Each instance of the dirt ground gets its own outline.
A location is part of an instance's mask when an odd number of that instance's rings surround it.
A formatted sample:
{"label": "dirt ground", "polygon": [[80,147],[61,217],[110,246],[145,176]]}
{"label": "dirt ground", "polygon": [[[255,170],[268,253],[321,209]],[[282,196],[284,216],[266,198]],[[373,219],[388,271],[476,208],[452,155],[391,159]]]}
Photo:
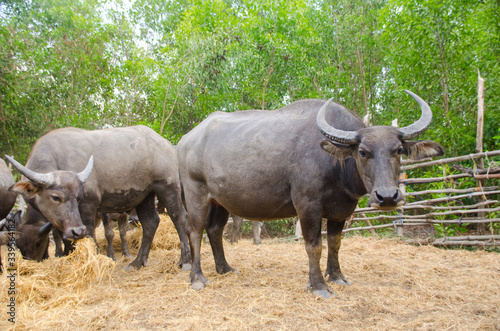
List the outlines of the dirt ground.
{"label": "dirt ground", "polygon": [[[135,330],[166,329],[173,330],[448,330],[500,330],[500,254],[482,251],[446,250],[428,246],[411,246],[394,239],[384,239],[355,236],[343,240],[340,255],[340,262],[344,273],[351,282],[351,286],[330,285],[339,297],[328,299],[320,299],[307,292],[308,264],[303,242],[264,238],[261,245],[255,247],[250,239],[242,239],[236,244],[225,243],[227,261],[240,273],[217,275],[209,243],[202,246],[202,265],[205,275],[213,282],[202,291],[191,290],[187,273],[175,267],[180,255],[172,223],[163,218],[150,255],[147,268],[126,272],[121,270],[131,261],[121,257],[119,235],[115,236],[114,246],[119,259],[116,263],[104,256],[96,254],[91,241],[84,241],[78,248],[75,256],[67,258],[52,258],[41,263],[20,260],[17,279],[16,324],[8,322],[7,310],[9,281],[6,276],[0,276],[0,329],[39,330],[100,330],[104,329]],[[129,235],[132,255],[136,253],[140,235],[140,229]],[[323,250],[322,269],[326,266],[326,243]],[[106,248],[101,231],[98,235],[101,248]]]}

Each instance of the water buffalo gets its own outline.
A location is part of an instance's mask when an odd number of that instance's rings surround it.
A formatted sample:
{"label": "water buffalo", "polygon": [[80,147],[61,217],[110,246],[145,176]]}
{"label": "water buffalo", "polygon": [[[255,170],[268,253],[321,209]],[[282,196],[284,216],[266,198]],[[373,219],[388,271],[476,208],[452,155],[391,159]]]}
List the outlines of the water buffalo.
{"label": "water buffalo", "polygon": [[[10,238],[7,230],[3,231],[2,232],[2,228],[7,224],[5,219],[9,214],[15,203],[16,199],[16,193],[9,191],[9,187],[15,183],[14,178],[10,170],[7,166],[3,159],[0,159],[0,225],[0,246],[5,245],[9,242]],[[1,254],[1,250],[0,253],[0,273],[2,269]]]}
{"label": "water buffalo", "polygon": [[[16,244],[24,258],[39,261],[48,258],[49,238],[50,233],[52,230],[55,246],[55,256],[59,257],[67,255],[74,249],[74,242],[70,240],[63,240],[61,231],[53,226],[42,214],[33,208],[28,208],[24,223],[21,219],[20,212],[16,213],[13,218],[15,221],[15,227],[19,233],[24,235],[16,240]],[[128,217],[128,213],[97,213],[96,218],[96,228],[102,221],[105,231],[105,236],[108,243],[107,252],[108,257],[115,259],[114,250],[112,244],[114,238],[113,223],[114,221],[118,223],[122,245],[122,253],[127,257],[131,258],[126,240],[126,228]]]}
{"label": "water buffalo", "polygon": [[6,164],[3,159],[0,159],[0,220],[4,219],[9,213],[13,207],[15,203],[17,195],[15,192],[8,191],[9,189],[15,182],[14,178],[10,170]]}
{"label": "water buffalo", "polygon": [[159,217],[155,209],[155,194],[166,207],[179,235],[181,246],[181,258],[179,263],[186,269],[190,267],[190,253],[185,229],[186,213],[182,205],[180,183],[177,156],[172,144],[149,128],[142,126],[134,126],[90,131],[76,128],[63,128],[52,131],[40,138],[33,147],[25,167],[10,157],[6,157],[27,179],[17,183],[10,189],[23,195],[29,204],[28,209],[32,208],[41,212],[50,223],[62,232],[63,239],[72,240],[82,238],[86,233],[95,238],[95,217],[97,212],[129,212],[135,207],[143,228],[143,237],[141,246],[136,259],[126,268],[145,266],[153,238],[159,223]]}
{"label": "water buffalo", "polygon": [[208,234],[214,257],[217,272],[222,274],[235,270],[226,262],[222,242],[222,232],[230,213],[250,219],[266,220],[299,216],[309,262],[309,280],[307,288],[315,295],[328,298],[333,293],[319,269],[322,246],[321,233],[322,217],[327,219],[328,258],[325,276],[331,282],[350,284],[341,272],[338,255],[345,219],[351,215],[361,197],[369,193],[369,206],[387,209],[394,208],[404,203],[404,195],[397,189],[401,154],[416,159],[444,154],[441,145],[431,141],[408,141],[423,132],[431,124],[432,110],[419,96],[407,91],[417,102],[421,109],[421,117],[415,123],[403,128],[384,126],[366,127],[360,119],[341,105],[320,100],[297,101],[275,111],[250,110],[231,113],[216,112],[210,115],[180,140],[177,149],[186,205],[191,226],[190,241],[193,260],[190,279],[193,288],[202,289],[209,282],[202,272],[200,261],[200,246],[204,227]]}

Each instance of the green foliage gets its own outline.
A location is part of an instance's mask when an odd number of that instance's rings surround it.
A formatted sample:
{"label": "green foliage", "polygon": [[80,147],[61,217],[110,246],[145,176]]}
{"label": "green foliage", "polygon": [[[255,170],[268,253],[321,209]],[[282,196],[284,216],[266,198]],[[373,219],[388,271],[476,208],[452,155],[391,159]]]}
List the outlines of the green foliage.
{"label": "green foliage", "polygon": [[274,109],[299,99],[333,97],[362,117],[370,112],[372,125],[387,124],[398,117],[400,127],[412,123],[420,114],[416,105],[402,90],[409,89],[422,96],[430,105],[435,115],[432,125],[423,136],[440,142],[449,156],[474,151],[477,95],[476,89],[478,69],[486,80],[484,142],[484,150],[498,149],[500,138],[500,4],[494,0],[477,2],[445,0],[441,1],[387,0],[356,1],[260,0],[176,0],[138,0],[133,2],[89,0],[34,0],[2,2],[0,20],[0,151],[24,160],[35,140],[48,131],[62,126],[75,126],[92,129],[101,127],[146,124],[174,143],[213,111],[235,111],[243,109]]}
{"label": "green foliage", "polygon": [[461,225],[457,224],[435,224],[434,227],[438,233],[438,237],[449,237],[459,235],[468,231],[467,226],[470,224],[466,223],[465,223]]}

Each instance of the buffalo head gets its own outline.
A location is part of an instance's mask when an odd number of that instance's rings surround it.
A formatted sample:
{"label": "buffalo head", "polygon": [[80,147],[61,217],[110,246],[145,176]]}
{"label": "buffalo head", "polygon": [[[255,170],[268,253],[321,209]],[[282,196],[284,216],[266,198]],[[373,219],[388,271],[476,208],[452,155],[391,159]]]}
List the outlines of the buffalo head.
{"label": "buffalo head", "polygon": [[437,143],[428,140],[418,141],[411,141],[407,140],[417,136],[424,132],[430,124],[432,119],[432,111],[425,101],[410,91],[406,91],[420,106],[422,113],[420,119],[407,127],[399,128],[384,126],[365,127],[356,131],[345,131],[334,127],[326,122],[326,111],[332,99],[328,100],[319,111],[317,117],[317,125],[324,136],[330,139],[321,143],[323,148],[341,160],[352,156],[356,161],[357,170],[366,190],[370,194],[368,206],[384,209],[392,209],[405,203],[404,197],[398,187],[398,181],[400,169],[400,155],[406,155],[411,159],[420,159],[444,154],[442,146]]}
{"label": "buffalo head", "polygon": [[6,159],[19,171],[28,179],[22,180],[10,187],[10,190],[20,194],[45,216],[51,224],[62,231],[64,239],[79,239],[85,236],[86,229],[82,222],[78,207],[78,202],[83,196],[83,183],[90,177],[93,166],[93,156],[91,156],[86,167],[82,172],[78,173],[71,171],[58,170],[46,173],[39,173],[31,170],[25,167],[10,157],[6,155]]}

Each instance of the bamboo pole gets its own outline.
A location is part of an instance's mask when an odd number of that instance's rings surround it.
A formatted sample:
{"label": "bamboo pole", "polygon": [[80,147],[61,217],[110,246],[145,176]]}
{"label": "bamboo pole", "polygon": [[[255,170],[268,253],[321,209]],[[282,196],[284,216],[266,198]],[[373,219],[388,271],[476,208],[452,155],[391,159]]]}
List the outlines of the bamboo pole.
{"label": "bamboo pole", "polygon": [[444,237],[445,242],[446,241],[451,240],[500,240],[500,235],[476,235],[474,236],[464,236],[448,237]]}
{"label": "bamboo pole", "polygon": [[439,241],[439,242],[434,241],[432,244],[436,246],[454,246],[452,245],[461,246],[495,246],[500,245],[500,243],[489,242],[479,241],[447,241],[443,242]]}
{"label": "bamboo pole", "polygon": [[[478,68],[478,113],[477,124],[476,147],[476,152],[479,153],[483,152],[483,138],[484,116],[484,80],[481,76]],[[477,176],[476,179],[477,186],[482,187],[484,184],[484,179],[478,178],[483,176]],[[477,231],[481,234],[485,232],[485,227],[482,223],[477,226]],[[478,161],[478,169],[484,169],[484,159],[480,158]],[[486,200],[484,196],[477,197],[478,200]],[[480,217],[484,217],[484,214],[480,213],[479,214]]]}
{"label": "bamboo pole", "polygon": [[444,194],[455,193],[459,194],[466,193],[481,192],[485,192],[498,189],[498,186],[492,186],[494,187],[479,188],[479,187],[468,189],[451,189],[433,190],[417,191],[413,192],[409,192],[404,196],[413,196],[429,194]]}
{"label": "bamboo pole", "polygon": [[367,217],[357,217],[353,219],[356,221],[376,220],[381,219],[408,219],[429,218],[439,216],[455,215],[460,214],[460,215],[469,214],[475,214],[481,212],[486,213],[486,212],[490,213],[500,211],[500,206],[495,208],[484,208],[480,209],[460,210],[450,210],[445,212],[431,213],[416,215],[387,215],[383,214],[375,216]]}
{"label": "bamboo pole", "polygon": [[[422,220],[419,222],[414,223],[406,222],[403,223],[404,226],[421,226],[425,224],[450,224],[459,223],[457,224],[464,223],[483,223],[500,222],[500,217],[495,219],[481,220],[477,220],[463,221],[459,222],[459,220],[449,221],[442,221]],[[355,231],[359,231],[375,229],[388,228],[392,228],[396,226],[392,223],[388,223],[390,224],[385,224],[373,226],[360,227],[354,228],[348,228],[343,230],[342,233],[345,233]],[[295,236],[289,240],[297,240],[302,238],[302,236]],[[321,234],[323,235],[327,235],[327,231],[322,231]],[[411,220],[411,222],[415,222],[417,220]]]}
{"label": "bamboo pole", "polygon": [[[484,116],[484,87],[485,81],[481,76],[478,68],[478,113],[477,124],[476,147],[476,153],[483,153],[483,138]],[[484,168],[484,160],[480,157],[479,164],[479,168]]]}
{"label": "bamboo pole", "polygon": [[424,178],[412,178],[400,180],[400,183],[405,185],[418,184],[431,183],[445,181],[468,177],[475,177],[475,175],[469,173],[466,173],[462,174],[458,174],[450,175],[442,177]]}
{"label": "bamboo pole", "polygon": [[494,150],[496,151],[491,151],[472,154],[462,156],[443,159],[436,160],[432,161],[413,164],[409,165],[401,166],[401,171],[411,170],[414,169],[431,166],[436,165],[441,165],[460,161],[477,159],[487,157],[495,156],[500,155],[500,150]]}
{"label": "bamboo pole", "polygon": [[[423,201],[412,202],[397,208],[410,208],[411,206],[420,205],[437,204],[439,203],[450,202],[454,200],[460,200],[458,199],[468,198],[479,195],[485,195],[500,194],[500,190],[490,190],[492,191],[477,192],[473,192],[466,194],[454,196],[439,198],[431,199]],[[355,210],[353,214],[357,214],[371,212],[385,212],[378,209],[371,207],[367,207],[365,208],[360,208]]]}

